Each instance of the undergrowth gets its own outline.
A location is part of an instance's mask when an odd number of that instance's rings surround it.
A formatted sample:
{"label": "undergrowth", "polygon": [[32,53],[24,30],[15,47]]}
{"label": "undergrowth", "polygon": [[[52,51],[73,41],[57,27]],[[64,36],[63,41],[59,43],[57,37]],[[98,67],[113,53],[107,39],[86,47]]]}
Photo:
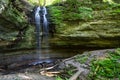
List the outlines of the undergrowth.
{"label": "undergrowth", "polygon": [[112,80],[117,79],[118,80],[119,79],[120,80],[120,48],[117,49],[113,52],[109,52],[109,56],[105,58],[101,59],[96,60],[98,61],[93,61],[91,65],[91,69],[90,76],[89,74],[90,79],[97,80]]}
{"label": "undergrowth", "polygon": [[93,13],[91,12],[93,12],[92,8],[85,6],[83,6],[81,2],[77,0],[66,0],[66,2],[62,3],[60,4],[62,5],[57,6],[59,5],[54,5],[50,6],[49,11],[49,12],[51,15],[51,19],[54,24],[58,25],[65,21],[78,21],[78,20],[82,21],[80,20],[84,21],[89,20],[93,18]]}
{"label": "undergrowth", "polygon": [[[113,52],[108,52],[106,56],[105,57],[101,57],[96,60],[97,59],[93,60],[92,61],[90,64],[90,72],[87,78],[89,80],[120,80],[120,48],[117,49]],[[74,67],[68,67],[70,68],[66,68],[64,72],[66,73],[63,73],[56,77],[56,80],[69,80],[69,79],[76,71]],[[87,57],[83,56],[81,56],[76,58],[81,58],[83,57],[83,59],[79,59],[75,60],[79,62],[80,60],[80,64],[82,62],[84,63],[85,62]],[[80,80],[80,79],[81,78],[77,79]]]}

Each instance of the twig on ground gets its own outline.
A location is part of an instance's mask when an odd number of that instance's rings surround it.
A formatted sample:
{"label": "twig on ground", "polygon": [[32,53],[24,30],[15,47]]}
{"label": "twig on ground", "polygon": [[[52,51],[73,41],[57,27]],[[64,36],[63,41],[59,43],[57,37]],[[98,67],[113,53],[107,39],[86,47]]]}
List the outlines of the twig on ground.
{"label": "twig on ground", "polygon": [[62,60],[62,62],[64,62],[75,58],[75,56]]}
{"label": "twig on ground", "polygon": [[49,67],[40,69],[40,71],[45,71],[50,70],[56,67],[57,65],[58,67],[58,64],[54,64],[56,65]]}
{"label": "twig on ground", "polygon": [[53,72],[41,71],[40,74],[42,75],[49,76],[50,77],[55,76],[60,73],[62,72],[60,71],[53,71]]}

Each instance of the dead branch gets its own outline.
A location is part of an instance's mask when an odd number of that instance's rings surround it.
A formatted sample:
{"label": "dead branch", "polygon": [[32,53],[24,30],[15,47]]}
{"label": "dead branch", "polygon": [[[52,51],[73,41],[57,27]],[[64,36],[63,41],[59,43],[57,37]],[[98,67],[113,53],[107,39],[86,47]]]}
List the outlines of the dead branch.
{"label": "dead branch", "polygon": [[75,56],[68,58],[63,60],[62,62],[64,62],[75,58]]}
{"label": "dead branch", "polygon": [[42,75],[49,76],[50,77],[55,76],[60,73],[62,72],[58,71],[54,71],[50,72],[45,71],[41,71],[40,74]]}
{"label": "dead branch", "polygon": [[54,64],[56,65],[49,67],[40,69],[40,71],[45,71],[50,70],[56,67],[57,65],[58,67],[58,64]]}

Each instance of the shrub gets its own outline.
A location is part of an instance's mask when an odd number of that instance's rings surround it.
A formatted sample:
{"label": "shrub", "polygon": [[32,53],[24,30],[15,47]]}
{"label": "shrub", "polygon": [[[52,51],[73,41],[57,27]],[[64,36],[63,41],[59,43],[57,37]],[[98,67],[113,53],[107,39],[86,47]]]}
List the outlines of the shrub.
{"label": "shrub", "polygon": [[53,6],[51,7],[50,7],[49,11],[51,15],[51,18],[54,24],[55,23],[57,25],[58,25],[62,22],[63,18],[62,11],[62,7]]}
{"label": "shrub", "polygon": [[120,48],[119,48],[114,51],[116,52],[109,52],[109,56],[101,60],[102,59],[95,61],[94,60],[91,66],[91,72],[90,77],[93,78],[95,79],[93,80],[97,80],[99,77],[106,78],[104,80],[112,79],[117,78],[119,78],[120,80],[120,74],[119,76],[120,72]]}

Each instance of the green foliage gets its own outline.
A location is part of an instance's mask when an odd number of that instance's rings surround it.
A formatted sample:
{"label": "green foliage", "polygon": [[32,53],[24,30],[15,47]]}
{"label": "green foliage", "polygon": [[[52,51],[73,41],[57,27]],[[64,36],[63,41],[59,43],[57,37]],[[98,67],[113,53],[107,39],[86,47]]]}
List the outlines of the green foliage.
{"label": "green foliage", "polygon": [[4,15],[3,13],[2,15],[9,18],[7,18],[8,21],[12,21],[12,22],[16,24],[14,25],[19,25],[24,26],[24,24],[22,24],[27,22],[24,16],[26,15],[20,12],[15,8],[11,5],[9,5],[9,8],[4,11]]}
{"label": "green foliage", "polygon": [[119,48],[114,51],[116,52],[109,52],[109,56],[105,58],[97,60],[98,61],[93,61],[92,65],[91,66],[91,72],[90,77],[94,79],[95,80],[96,80],[100,77],[102,77],[106,79],[110,79],[119,78],[120,80],[120,48]]}
{"label": "green foliage", "polygon": [[120,13],[120,4],[114,4],[110,6],[111,12],[110,10],[110,15],[114,15],[112,16],[118,15],[119,17]]}
{"label": "green foliage", "polygon": [[93,18],[92,13],[93,9],[92,11],[92,8],[84,7],[79,7],[79,13],[80,11],[79,17],[84,20],[92,19]]}
{"label": "green foliage", "polygon": [[68,7],[71,8],[75,8],[79,6],[80,6],[80,2],[77,0],[67,0],[66,2]]}
{"label": "green foliage", "polygon": [[114,4],[113,0],[103,0],[103,2],[111,4]]}
{"label": "green foliage", "polygon": [[40,5],[39,0],[27,0],[28,2],[34,5]]}
{"label": "green foliage", "polygon": [[61,21],[72,21],[85,20],[83,21],[88,20],[93,18],[92,15],[92,10],[93,12],[92,8],[84,7],[86,6],[81,6],[81,5],[80,1],[76,0],[68,0],[62,5],[64,6],[51,6],[49,11],[51,15],[51,18],[54,24],[59,24],[63,22]]}
{"label": "green foliage", "polygon": [[56,78],[55,80],[69,80],[70,77],[76,72],[76,68],[70,65],[69,66],[68,68],[64,68],[64,73],[59,74]]}
{"label": "green foliage", "polygon": [[113,10],[109,13],[111,13],[111,15],[120,15],[120,8],[118,9]]}
{"label": "green foliage", "polygon": [[25,33],[25,35],[24,35],[22,40],[19,42],[17,46],[19,46],[19,48],[31,48],[35,47],[35,34],[34,33],[35,27],[29,25],[26,30]]}
{"label": "green foliage", "polygon": [[81,5],[80,1],[76,0],[67,0],[66,3],[67,6],[66,7],[63,12],[65,17],[64,16],[64,20],[69,20],[73,21],[74,19],[74,21],[79,20],[87,20],[92,18],[92,9],[84,6],[81,6]]}
{"label": "green foliage", "polygon": [[57,76],[55,80],[64,80],[59,76]]}
{"label": "green foliage", "polygon": [[80,55],[76,57],[75,60],[81,63],[84,63],[88,60],[88,56],[86,55]]}
{"label": "green foliage", "polygon": [[53,0],[52,4],[58,4],[63,1],[61,0]]}
{"label": "green foliage", "polygon": [[62,22],[63,18],[62,13],[62,7],[52,6],[51,8],[50,6],[50,11],[49,11],[51,15],[51,18],[54,24],[55,23],[57,25],[58,25]]}

